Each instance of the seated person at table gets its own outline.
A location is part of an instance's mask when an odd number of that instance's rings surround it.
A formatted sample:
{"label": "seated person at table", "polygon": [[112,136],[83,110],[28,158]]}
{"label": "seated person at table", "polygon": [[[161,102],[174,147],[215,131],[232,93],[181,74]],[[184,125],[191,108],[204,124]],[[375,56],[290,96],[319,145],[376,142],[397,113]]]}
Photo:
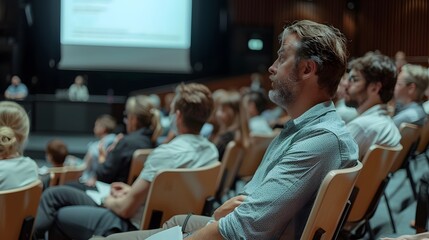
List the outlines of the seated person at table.
{"label": "seated person at table", "polygon": [[62,186],[49,188],[43,193],[36,218],[35,229],[37,235],[43,237],[45,232],[49,230],[49,239],[87,239],[94,235],[108,236],[113,233],[134,230],[139,228],[144,208],[144,204],[152,181],[158,172],[165,169],[184,168],[197,168],[213,164],[218,161],[218,153],[216,147],[210,142],[199,134],[201,128],[209,116],[213,108],[213,102],[210,90],[202,84],[181,84],[177,89],[176,96],[173,103],[176,120],[178,135],[167,144],[160,145],[148,156],[141,174],[132,186],[122,183],[112,183],[110,195],[105,198],[102,207],[98,205],[84,192],[68,186]]}
{"label": "seated person at table", "polygon": [[22,100],[26,98],[28,94],[28,90],[25,84],[21,82],[21,80],[19,76],[15,75],[11,77],[11,85],[6,89],[5,93],[5,97],[6,99],[17,100]]}
{"label": "seated person at table", "polygon": [[69,87],[68,92],[69,100],[72,101],[88,101],[89,97],[88,89],[85,84],[84,82],[84,78],[82,75],[78,75],[75,79],[73,84]]}
{"label": "seated person at table", "polygon": [[5,190],[17,188],[30,184],[38,179],[38,168],[36,163],[30,158],[23,156],[23,149],[28,137],[30,125],[28,116],[24,109],[18,103],[7,101],[1,101],[0,104],[0,190]]}

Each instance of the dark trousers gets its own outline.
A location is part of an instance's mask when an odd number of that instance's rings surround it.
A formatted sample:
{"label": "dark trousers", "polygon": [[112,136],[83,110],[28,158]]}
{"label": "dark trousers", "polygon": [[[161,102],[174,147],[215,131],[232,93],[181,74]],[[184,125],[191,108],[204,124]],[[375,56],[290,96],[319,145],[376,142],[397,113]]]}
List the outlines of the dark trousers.
{"label": "dark trousers", "polygon": [[69,186],[58,186],[52,187],[45,190],[42,195],[39,206],[35,223],[35,233],[37,237],[42,238],[47,230],[49,233],[49,239],[61,240],[64,239],[88,239],[95,235],[102,236],[107,236],[111,234],[127,231],[136,230],[136,228],[127,220],[121,218],[111,211],[105,208],[98,206],[85,192]]}
{"label": "dark trousers", "polygon": [[162,227],[163,228],[148,230],[133,231],[129,232],[116,234],[111,235],[106,238],[98,237],[91,238],[90,240],[100,240],[104,239],[109,240],[121,240],[125,239],[130,240],[143,240],[159,232],[176,226],[182,226],[183,238],[202,228],[207,225],[208,222],[214,218],[210,217],[197,215],[193,215],[189,217],[186,215],[176,215],[171,218],[164,223]]}

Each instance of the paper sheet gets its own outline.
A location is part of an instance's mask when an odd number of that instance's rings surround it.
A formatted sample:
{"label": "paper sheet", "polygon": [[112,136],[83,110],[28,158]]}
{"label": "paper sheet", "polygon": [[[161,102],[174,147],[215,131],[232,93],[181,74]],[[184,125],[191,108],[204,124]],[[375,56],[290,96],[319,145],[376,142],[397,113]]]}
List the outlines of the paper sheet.
{"label": "paper sheet", "polygon": [[109,196],[110,192],[110,184],[104,183],[105,182],[96,181],[97,192],[96,190],[86,190],[85,193],[95,202],[99,205],[101,205],[101,200],[106,197]]}
{"label": "paper sheet", "polygon": [[165,230],[153,235],[150,237],[145,240],[181,240],[183,239],[182,235],[181,228],[180,226],[175,226],[175,227]]}

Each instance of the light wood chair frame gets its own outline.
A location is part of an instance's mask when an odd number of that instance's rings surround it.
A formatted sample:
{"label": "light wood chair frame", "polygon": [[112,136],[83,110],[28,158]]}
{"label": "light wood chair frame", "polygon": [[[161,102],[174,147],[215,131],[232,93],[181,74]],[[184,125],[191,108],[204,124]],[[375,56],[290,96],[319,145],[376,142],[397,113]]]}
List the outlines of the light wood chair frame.
{"label": "light wood chair frame", "polygon": [[25,186],[18,188],[0,191],[0,239],[31,239],[33,228],[33,223],[36,216],[40,198],[44,186],[40,180],[36,180],[36,181]]}
{"label": "light wood chair frame", "polygon": [[209,166],[193,169],[176,169],[164,170],[157,174],[151,184],[146,201],[141,223],[141,229],[145,230],[148,229],[159,228],[163,223],[174,215],[191,213],[196,214],[202,214],[207,199],[215,195],[220,177],[221,164],[218,162]]}

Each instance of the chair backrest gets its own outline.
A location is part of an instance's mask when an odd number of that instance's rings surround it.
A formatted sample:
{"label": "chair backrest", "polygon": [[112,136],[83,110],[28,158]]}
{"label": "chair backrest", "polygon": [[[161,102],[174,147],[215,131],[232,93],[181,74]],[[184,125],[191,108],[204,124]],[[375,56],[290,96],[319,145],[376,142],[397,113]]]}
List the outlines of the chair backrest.
{"label": "chair backrest", "polygon": [[416,154],[424,153],[427,148],[429,143],[429,119],[427,118],[426,118],[423,126],[420,132],[420,136],[417,148],[416,149]]}
{"label": "chair backrest", "polygon": [[355,186],[358,190],[356,198],[352,206],[348,217],[347,222],[357,222],[362,220],[376,208],[378,201],[385,189],[380,189],[380,187],[385,179],[386,179],[395,160],[395,159],[402,149],[401,145],[394,147],[387,147],[376,145],[370,147],[362,162],[363,167],[356,181]]}
{"label": "chair backrest", "polygon": [[230,141],[226,147],[221,163],[221,177],[217,193],[217,199],[219,199],[228,192],[235,180],[236,175],[242,159],[244,149],[241,143],[234,141]]}
{"label": "chair backrest", "polygon": [[148,156],[153,150],[154,149],[138,149],[134,151],[132,159],[130,165],[130,169],[127,182],[128,185],[132,185],[133,183],[137,178],[140,174],[143,168],[145,162]]}
{"label": "chair backrest", "polygon": [[217,181],[219,177],[221,164],[218,162],[210,166],[193,169],[172,169],[159,172],[152,182],[148,193],[142,218],[141,227],[143,230],[155,228],[159,228],[163,223],[174,215],[191,213],[196,214],[202,214],[206,199],[213,196],[216,193]]}
{"label": "chair backrest", "polygon": [[339,224],[341,217],[360,171],[363,163],[357,162],[356,166],[350,168],[334,170],[330,171],[324,179],[320,187],[302,235],[300,238],[304,240],[309,239],[313,239],[319,233],[323,234],[323,239],[333,239],[334,234],[338,224]]}
{"label": "chair backrest", "polygon": [[393,173],[400,169],[403,165],[406,160],[407,162],[410,155],[410,150],[416,146],[412,145],[417,142],[419,135],[420,128],[416,125],[408,123],[402,123],[400,126],[401,139],[400,144],[402,145],[402,149],[398,155],[392,166],[391,171]]}
{"label": "chair backrest", "polygon": [[41,180],[36,180],[36,181],[23,187],[2,191],[0,191],[0,233],[1,239],[11,239],[15,240],[20,239],[19,237],[21,232],[24,233],[20,236],[26,239],[31,239],[34,219],[36,215],[39,202],[43,187]]}
{"label": "chair backrest", "polygon": [[255,135],[251,134],[249,140],[248,144],[244,150],[244,152],[240,167],[238,173],[238,177],[249,177],[253,175],[260,164],[263,157],[268,147],[271,142],[280,132],[273,132],[272,134],[266,135]]}
{"label": "chair backrest", "polygon": [[55,168],[52,168],[48,171],[50,171],[50,179],[49,186],[63,185],[68,182],[77,180],[81,177],[86,167],[85,163],[81,165],[77,166],[67,166]]}

